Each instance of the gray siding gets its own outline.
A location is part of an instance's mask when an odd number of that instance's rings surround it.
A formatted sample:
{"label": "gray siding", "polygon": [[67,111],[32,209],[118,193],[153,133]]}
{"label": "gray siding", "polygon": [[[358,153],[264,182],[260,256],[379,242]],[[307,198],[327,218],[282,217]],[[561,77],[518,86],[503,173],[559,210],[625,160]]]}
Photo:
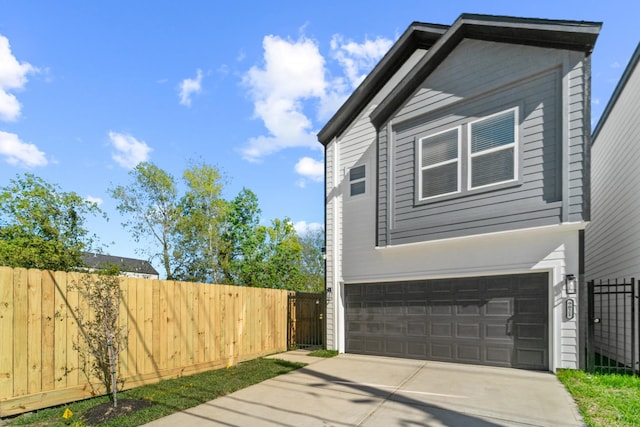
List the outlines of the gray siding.
{"label": "gray siding", "polygon": [[[379,169],[377,245],[384,246],[557,224],[567,221],[581,221],[585,210],[585,171],[586,164],[584,129],[585,84],[582,55],[547,49],[470,40],[464,40],[429,78],[404,106],[379,132],[378,165]],[[518,182],[475,191],[464,191],[458,195],[420,202],[416,196],[416,142],[420,137],[451,128],[517,106],[519,123]],[[467,160],[464,146],[461,159],[464,179]],[[563,107],[562,94],[565,86],[570,99]],[[568,113],[570,117],[563,121],[563,113]]]}
{"label": "gray siding", "polygon": [[640,110],[637,103],[640,98],[640,68],[635,65],[607,118],[601,125],[592,147],[592,219],[585,232],[585,263],[587,280],[631,277],[640,278],[640,191],[640,176],[637,167],[640,162]]}

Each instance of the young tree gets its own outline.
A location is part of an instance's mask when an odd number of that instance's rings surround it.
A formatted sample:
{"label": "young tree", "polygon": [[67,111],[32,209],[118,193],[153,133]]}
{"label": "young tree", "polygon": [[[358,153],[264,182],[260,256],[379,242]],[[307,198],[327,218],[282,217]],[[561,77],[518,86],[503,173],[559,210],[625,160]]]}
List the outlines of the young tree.
{"label": "young tree", "polygon": [[25,174],[10,181],[10,185],[0,188],[0,265],[66,271],[75,269],[82,264],[81,253],[91,248],[94,239],[85,226],[86,216],[103,214],[96,204],[85,200],[74,192],[65,192],[57,185],[51,184],[32,174]]}
{"label": "young tree", "polygon": [[133,180],[128,186],[120,186],[110,189],[111,196],[118,201],[117,210],[128,217],[122,225],[130,231],[135,241],[148,240],[157,245],[146,250],[150,258],[160,258],[167,280],[174,280],[175,271],[181,268],[181,256],[177,242],[179,238],[179,223],[181,215],[176,185],[173,177],[153,163],[144,162],[137,165],[129,174]]}
{"label": "young tree", "polygon": [[82,311],[78,306],[74,309],[79,328],[85,340],[84,345],[79,342],[74,344],[75,348],[85,360],[92,359],[91,371],[98,377],[112,397],[113,406],[117,408],[118,378],[118,356],[127,346],[127,330],[118,325],[120,302],[123,296],[120,284],[119,270],[117,266],[108,266],[94,274],[85,274],[76,286],[79,294],[89,305],[89,313]]}
{"label": "young tree", "polygon": [[302,249],[302,255],[301,272],[304,278],[304,284],[301,290],[307,292],[321,292],[324,290],[325,272],[324,248],[325,242],[324,229],[322,228],[308,230],[299,236],[300,242]]}

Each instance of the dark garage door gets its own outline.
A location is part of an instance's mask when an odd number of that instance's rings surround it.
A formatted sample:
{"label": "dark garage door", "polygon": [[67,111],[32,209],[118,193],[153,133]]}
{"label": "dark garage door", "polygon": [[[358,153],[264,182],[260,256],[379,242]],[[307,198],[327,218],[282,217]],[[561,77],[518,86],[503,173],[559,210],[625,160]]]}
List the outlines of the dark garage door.
{"label": "dark garage door", "polygon": [[346,352],[355,353],[522,368],[548,371],[548,273],[384,283],[350,284],[345,285],[346,311]]}

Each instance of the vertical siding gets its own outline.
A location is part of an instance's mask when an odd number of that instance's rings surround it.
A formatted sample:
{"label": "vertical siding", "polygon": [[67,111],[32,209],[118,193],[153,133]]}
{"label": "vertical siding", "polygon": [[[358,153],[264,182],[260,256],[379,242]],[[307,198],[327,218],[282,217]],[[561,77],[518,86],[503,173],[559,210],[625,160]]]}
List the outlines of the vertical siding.
{"label": "vertical siding", "polygon": [[592,147],[592,174],[591,178],[592,192],[592,211],[591,222],[586,230],[586,273],[588,279],[600,279],[630,277],[640,277],[640,201],[638,190],[640,186],[640,175],[637,170],[640,159],[640,110],[637,103],[640,98],[640,71],[636,64],[606,121],[602,126]]}

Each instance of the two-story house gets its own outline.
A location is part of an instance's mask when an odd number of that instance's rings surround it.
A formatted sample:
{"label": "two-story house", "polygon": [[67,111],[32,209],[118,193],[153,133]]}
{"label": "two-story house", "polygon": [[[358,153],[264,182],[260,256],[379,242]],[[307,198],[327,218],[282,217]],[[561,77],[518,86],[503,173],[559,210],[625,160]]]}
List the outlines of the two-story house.
{"label": "two-story house", "polygon": [[463,14],[450,26],[413,22],[317,136],[325,148],[326,188],[326,237],[327,347],[344,352],[544,370],[578,367],[583,361],[579,323],[581,289],[575,289],[583,270],[583,231],[589,218],[590,56],[602,24],[596,23]]}

